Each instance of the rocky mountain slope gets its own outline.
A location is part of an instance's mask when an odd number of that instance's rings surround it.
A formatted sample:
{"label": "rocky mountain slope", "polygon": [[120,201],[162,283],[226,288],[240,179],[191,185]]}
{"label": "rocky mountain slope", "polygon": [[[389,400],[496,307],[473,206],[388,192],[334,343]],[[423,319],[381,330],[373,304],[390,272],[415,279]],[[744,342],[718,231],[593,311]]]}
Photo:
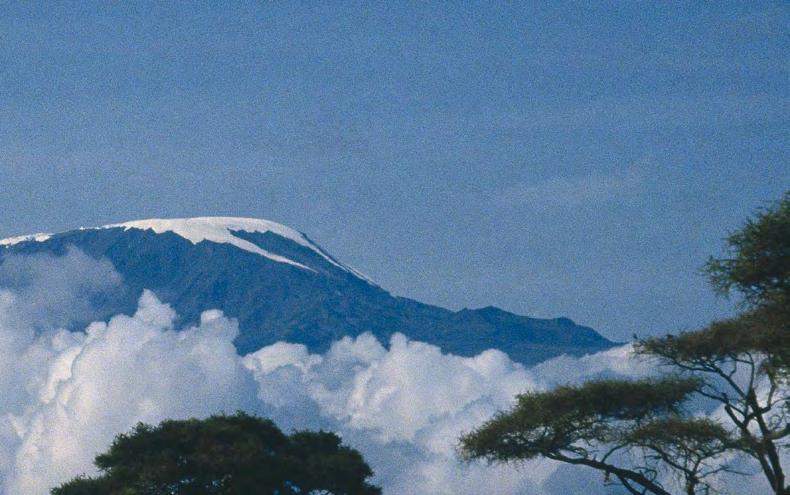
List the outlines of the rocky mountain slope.
{"label": "rocky mountain slope", "polygon": [[162,300],[171,304],[187,323],[197,320],[202,310],[218,308],[239,321],[241,333],[235,344],[242,354],[281,340],[306,344],[313,351],[324,351],[338,338],[370,331],[385,343],[393,332],[401,332],[411,338],[440,346],[446,352],[467,356],[492,348],[503,350],[516,360],[526,364],[533,363],[564,353],[577,355],[609,348],[614,344],[590,328],[578,325],[566,318],[538,319],[513,314],[494,307],[453,311],[392,295],[355,270],[336,259],[303,234],[283,225],[263,220],[219,217],[170,220],[154,219],[53,234],[34,234],[0,241],[0,261],[13,254],[48,253],[61,256],[71,245],[93,257],[109,259],[124,279],[124,288],[116,295],[95,302],[100,315],[133,311],[136,301],[143,289],[152,289]]}

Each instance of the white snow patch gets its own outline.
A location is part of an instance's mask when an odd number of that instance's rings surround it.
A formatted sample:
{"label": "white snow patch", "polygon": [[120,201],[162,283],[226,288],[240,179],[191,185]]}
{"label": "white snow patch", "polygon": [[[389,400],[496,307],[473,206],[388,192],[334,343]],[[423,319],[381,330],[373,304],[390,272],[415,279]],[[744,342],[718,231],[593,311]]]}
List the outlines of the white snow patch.
{"label": "white snow patch", "polygon": [[9,246],[17,244],[24,242],[32,241],[37,242],[43,242],[47,240],[51,237],[51,234],[43,233],[35,233],[37,234],[32,234],[1,239],[0,240],[0,246]]}
{"label": "white snow patch", "polygon": [[[356,276],[372,285],[376,285],[373,281],[362,273],[334,259],[300,232],[284,225],[272,221],[261,219],[233,217],[196,217],[192,218],[158,219],[147,219],[107,225],[98,228],[102,229],[113,228],[151,230],[158,234],[171,232],[196,244],[202,241],[229,244],[249,252],[257,254],[277,262],[288,264],[304,269],[315,272],[313,268],[288,258],[263,249],[251,242],[232,234],[236,231],[259,233],[271,232],[311,250],[333,265]],[[52,234],[38,233],[4,239],[0,240],[0,248],[26,242],[43,242],[51,238]],[[81,226],[79,230],[92,230]]]}
{"label": "white snow patch", "polygon": [[148,230],[152,230],[156,233],[172,232],[196,244],[202,241],[231,244],[241,249],[260,255],[278,262],[290,264],[307,270],[316,271],[311,268],[285,257],[263,249],[253,243],[233,235],[233,231],[240,231],[260,233],[271,232],[294,242],[313,251],[333,265],[369,282],[369,280],[358,272],[334,260],[319,247],[307,239],[304,234],[286,226],[268,220],[248,218],[226,217],[197,217],[193,218],[165,219],[149,219],[133,221],[117,224],[107,225],[101,228],[116,228]]}

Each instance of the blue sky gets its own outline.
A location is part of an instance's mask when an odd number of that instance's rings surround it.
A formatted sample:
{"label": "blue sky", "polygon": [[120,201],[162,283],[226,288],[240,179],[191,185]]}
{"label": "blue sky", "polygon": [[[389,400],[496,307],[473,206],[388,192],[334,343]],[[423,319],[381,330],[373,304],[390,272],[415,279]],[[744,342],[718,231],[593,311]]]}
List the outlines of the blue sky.
{"label": "blue sky", "polygon": [[360,269],[394,293],[453,308],[493,305],[533,316],[568,316],[615,339],[694,327],[730,309],[711,295],[697,270],[708,255],[720,253],[722,238],[758,206],[779,197],[790,183],[788,160],[788,9],[784,3],[596,3],[594,7],[554,2],[521,4],[283,3],[185,3],[174,6],[60,3],[56,6],[3,3],[0,25],[0,236],[67,229],[148,217],[232,215],[268,218],[302,230],[339,258]]}

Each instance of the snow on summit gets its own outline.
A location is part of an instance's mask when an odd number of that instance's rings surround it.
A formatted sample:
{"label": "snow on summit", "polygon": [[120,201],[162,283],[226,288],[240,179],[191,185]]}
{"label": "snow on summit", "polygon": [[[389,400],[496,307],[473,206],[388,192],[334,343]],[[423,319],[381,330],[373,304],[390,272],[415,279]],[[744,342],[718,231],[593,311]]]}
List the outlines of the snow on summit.
{"label": "snow on summit", "polygon": [[[205,241],[232,245],[240,249],[265,257],[276,262],[283,263],[314,272],[315,269],[287,257],[267,250],[234,234],[238,232],[259,233],[270,232],[312,251],[331,264],[373,285],[377,285],[360,272],[336,260],[302,233],[292,228],[269,220],[237,217],[193,217],[195,218],[145,219],[107,225],[94,228],[82,227],[78,230],[112,229],[119,228],[126,230],[134,229],[152,231],[157,234],[168,232],[173,233],[195,244]],[[0,249],[28,242],[45,242],[56,234],[39,233],[0,239]]]}
{"label": "snow on summit", "polygon": [[332,264],[361,278],[367,279],[356,271],[336,261],[308,239],[304,234],[284,225],[263,219],[228,217],[197,217],[193,218],[161,219],[147,219],[103,226],[102,228],[115,228],[151,230],[158,234],[166,232],[172,232],[196,244],[202,241],[230,244],[242,249],[265,257],[278,262],[289,264],[312,271],[313,269],[290,259],[263,249],[251,242],[234,235],[233,232],[240,231],[255,233],[271,232],[281,237],[285,238],[313,251]]}
{"label": "snow on summit", "polygon": [[26,242],[32,241],[37,242],[43,242],[47,240],[51,237],[51,234],[43,233],[36,233],[38,234],[33,234],[0,239],[0,246],[10,246],[21,243]]}

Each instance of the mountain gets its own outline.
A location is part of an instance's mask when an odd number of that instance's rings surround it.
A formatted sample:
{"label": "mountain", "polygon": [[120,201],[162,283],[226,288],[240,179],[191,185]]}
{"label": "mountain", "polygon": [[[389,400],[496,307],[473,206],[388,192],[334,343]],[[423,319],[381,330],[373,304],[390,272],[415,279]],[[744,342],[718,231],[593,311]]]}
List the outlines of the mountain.
{"label": "mountain", "polygon": [[455,311],[392,295],[360,273],[336,259],[303,234],[291,228],[265,220],[219,217],[182,219],[151,219],[53,234],[36,234],[0,240],[0,264],[8,255],[42,253],[64,255],[71,245],[96,258],[109,259],[124,279],[124,290],[96,302],[98,314],[103,317],[122,312],[132,312],[143,289],[152,289],[162,300],[171,304],[186,323],[198,320],[201,311],[217,307],[240,322],[240,334],[235,343],[240,353],[247,353],[281,340],[306,344],[311,351],[322,352],[341,337],[369,331],[385,343],[394,331],[403,333],[412,339],[434,344],[453,354],[469,356],[490,348],[504,350],[515,360],[529,365],[564,353],[575,355],[598,351],[615,345],[591,329],[565,318],[539,319],[516,315],[494,307]]}

